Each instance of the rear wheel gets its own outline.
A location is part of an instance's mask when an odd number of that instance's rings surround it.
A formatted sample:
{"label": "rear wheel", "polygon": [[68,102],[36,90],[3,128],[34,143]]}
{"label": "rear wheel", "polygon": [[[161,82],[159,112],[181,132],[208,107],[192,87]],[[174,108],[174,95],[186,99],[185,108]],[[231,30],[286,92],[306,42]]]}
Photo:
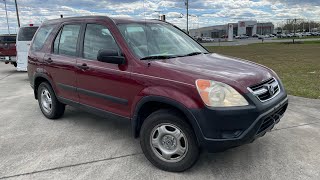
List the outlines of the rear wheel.
{"label": "rear wheel", "polygon": [[47,82],[44,82],[40,84],[38,88],[38,93],[37,95],[40,108],[42,112],[45,116],[46,117],[50,119],[56,119],[61,117],[64,113],[65,109],[65,105],[59,102],[52,88]]}
{"label": "rear wheel", "polygon": [[192,167],[197,160],[199,155],[199,149],[194,132],[190,126],[177,112],[170,110],[160,110],[151,114],[144,122],[141,128],[140,137],[141,146],[144,153],[148,160],[157,167],[163,170],[177,172],[184,171]]}

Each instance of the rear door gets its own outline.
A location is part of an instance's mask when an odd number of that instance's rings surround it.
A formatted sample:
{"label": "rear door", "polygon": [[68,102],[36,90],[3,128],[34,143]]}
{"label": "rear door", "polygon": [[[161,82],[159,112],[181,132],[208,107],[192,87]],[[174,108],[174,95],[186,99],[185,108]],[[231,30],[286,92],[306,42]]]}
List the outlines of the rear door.
{"label": "rear door", "polygon": [[54,84],[57,96],[63,98],[77,102],[78,102],[78,97],[76,91],[76,80],[75,73],[76,59],[78,55],[78,38],[80,33],[81,25],[80,23],[74,23],[70,24],[63,24],[53,41],[51,53],[46,54],[44,58],[44,68],[45,72],[52,80]]}

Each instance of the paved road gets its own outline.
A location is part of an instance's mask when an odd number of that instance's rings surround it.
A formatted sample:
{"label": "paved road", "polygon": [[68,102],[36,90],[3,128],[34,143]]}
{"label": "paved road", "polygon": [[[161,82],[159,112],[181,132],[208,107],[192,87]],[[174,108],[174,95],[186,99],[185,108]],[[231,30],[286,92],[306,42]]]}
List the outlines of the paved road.
{"label": "paved road", "polygon": [[[217,39],[216,42],[208,43],[200,43],[203,44],[205,46],[231,46],[246,45],[256,43],[262,43],[262,40],[255,38],[251,38],[247,39],[234,39],[234,41],[230,42],[226,42],[224,41],[219,43]],[[292,42],[292,39],[273,39],[269,38],[271,39],[265,39],[264,42]],[[312,38],[308,39],[297,39],[294,41],[311,41],[320,40],[320,38]]]}
{"label": "paved road", "polygon": [[40,112],[37,102],[33,98],[33,94],[28,81],[26,73],[15,72],[12,66],[0,63],[0,179],[113,179],[181,179],[185,180],[200,179],[277,179],[281,180],[308,179],[319,179],[320,175],[320,101],[294,97],[290,97],[290,103],[289,108],[285,116],[272,132],[250,144],[220,153],[212,154],[203,153],[200,159],[194,167],[185,173],[170,173],[159,170],[151,165],[141,152],[139,141],[132,138],[129,122],[116,119],[105,119],[71,108],[67,108],[65,115],[62,119],[54,121],[47,120]]}

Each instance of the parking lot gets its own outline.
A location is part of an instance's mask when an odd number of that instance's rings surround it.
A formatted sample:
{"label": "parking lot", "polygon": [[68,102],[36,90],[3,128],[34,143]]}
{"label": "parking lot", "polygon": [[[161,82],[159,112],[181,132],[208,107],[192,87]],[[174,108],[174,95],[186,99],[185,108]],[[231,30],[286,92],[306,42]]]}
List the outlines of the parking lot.
{"label": "parking lot", "polygon": [[130,122],[117,119],[104,119],[73,108],[68,107],[63,118],[55,121],[48,120],[42,114],[33,96],[33,92],[28,81],[27,72],[16,72],[13,66],[0,63],[0,179],[185,179],[300,179],[319,179],[320,175],[320,100],[309,99],[289,96],[290,104],[285,116],[272,132],[250,144],[219,153],[211,154],[203,153],[200,159],[192,169],[182,173],[168,173],[155,168],[143,155],[139,144],[139,140],[132,137],[131,132]]}
{"label": "parking lot", "polygon": [[[262,40],[257,38],[250,38],[246,39],[233,39],[233,41],[231,42],[226,41],[226,39],[221,39],[221,42],[219,42],[219,39],[215,39],[215,42],[211,42],[201,43],[202,45],[207,46],[233,46],[246,45],[258,43],[262,43]],[[268,38],[263,40],[264,43],[279,42],[291,42],[294,40],[290,39],[282,39],[272,38]],[[320,40],[320,38],[311,38],[309,39],[295,39],[295,42],[311,41],[315,41]]]}

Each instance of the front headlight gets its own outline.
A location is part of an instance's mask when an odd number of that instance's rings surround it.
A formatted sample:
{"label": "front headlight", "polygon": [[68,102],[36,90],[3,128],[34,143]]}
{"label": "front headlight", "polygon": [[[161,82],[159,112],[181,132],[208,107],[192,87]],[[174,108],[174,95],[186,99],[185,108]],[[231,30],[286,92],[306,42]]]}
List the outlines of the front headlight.
{"label": "front headlight", "polygon": [[244,106],[248,105],[248,103],[246,99],[233,88],[230,86],[226,84],[219,82],[208,80],[207,80],[200,79],[196,80],[196,86],[199,93],[203,101],[207,106],[214,107],[225,107],[240,106]]}

